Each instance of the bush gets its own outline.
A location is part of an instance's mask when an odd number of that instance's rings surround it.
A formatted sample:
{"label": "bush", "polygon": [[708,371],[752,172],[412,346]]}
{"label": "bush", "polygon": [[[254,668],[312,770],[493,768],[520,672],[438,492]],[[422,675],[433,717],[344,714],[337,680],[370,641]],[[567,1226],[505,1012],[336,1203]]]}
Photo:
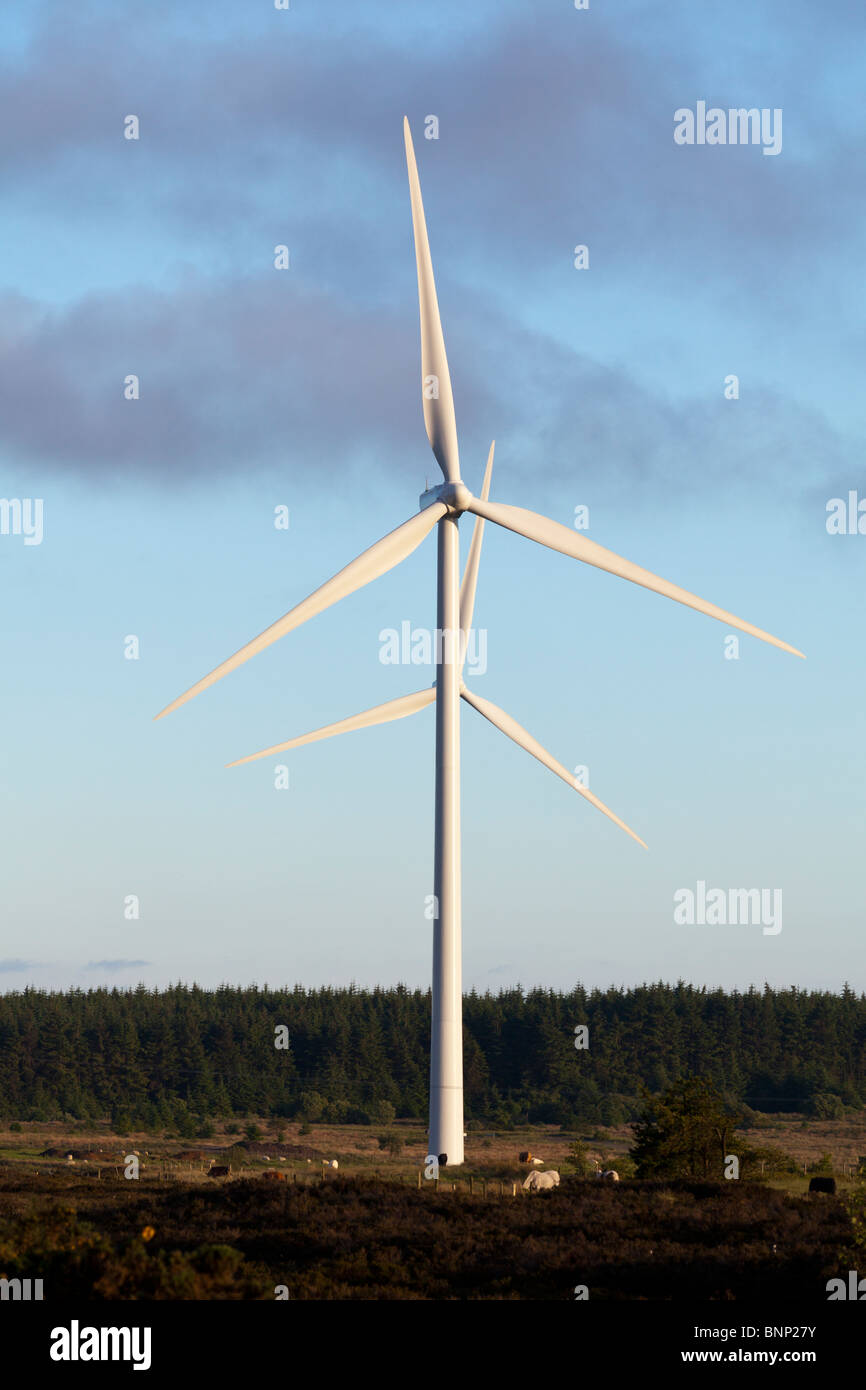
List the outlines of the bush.
{"label": "bush", "polygon": [[586,1149],[582,1141],[578,1140],[569,1147],[569,1153],[574,1171],[578,1176],[583,1177],[589,1176],[594,1170],[594,1166],[589,1162]]}
{"label": "bush", "polygon": [[184,1139],[192,1139],[196,1137],[197,1127],[194,1117],[185,1110],[177,1116],[175,1123],[179,1136]]}
{"label": "bush", "polygon": [[820,1119],[844,1119],[845,1108],[842,1100],[838,1095],[825,1092],[817,1092],[811,1099],[809,1103],[809,1110],[811,1114]]}
{"label": "bush", "polygon": [[758,1147],[739,1146],[735,1143],[734,1148],[740,1155],[740,1177],[753,1181],[758,1181],[782,1174],[793,1174],[800,1171],[800,1167],[792,1157],[777,1147],[766,1146]]}
{"label": "bush", "polygon": [[808,1165],[808,1172],[817,1175],[834,1176],[834,1170],[833,1159],[831,1153],[825,1152],[820,1159]]}
{"label": "bush", "polygon": [[300,1113],[303,1119],[309,1122],[321,1121],[324,1117],[327,1102],[321,1094],[315,1091],[303,1091],[300,1097]]}
{"label": "bush", "polygon": [[396,1108],[389,1100],[381,1099],[371,1103],[368,1111],[371,1123],[378,1123],[389,1124],[394,1121],[396,1114]]}
{"label": "bush", "polygon": [[397,1133],[393,1132],[378,1135],[378,1143],[380,1150],[387,1150],[392,1156],[396,1156],[400,1154],[403,1148],[403,1140]]}

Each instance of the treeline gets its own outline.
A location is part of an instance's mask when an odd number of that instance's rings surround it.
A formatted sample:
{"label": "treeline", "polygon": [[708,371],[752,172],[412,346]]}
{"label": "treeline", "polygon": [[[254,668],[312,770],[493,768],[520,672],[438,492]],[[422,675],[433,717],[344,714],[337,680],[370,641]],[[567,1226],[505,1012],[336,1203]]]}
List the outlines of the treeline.
{"label": "treeline", "polygon": [[[8,1120],[98,1119],[194,1133],[210,1118],[254,1115],[327,1121],[387,1123],[396,1116],[423,1120],[427,1110],[430,992],[405,989],[284,989],[219,987],[213,991],[178,985],[162,991],[104,989],[50,993],[29,989],[0,996],[0,1116]],[[517,1123],[612,1124],[635,1118],[647,1091],[659,1093],[682,1076],[707,1075],[730,1101],[762,1111],[795,1111],[828,1118],[866,1105],[866,997],[845,988],[840,994],[754,988],[742,994],[660,983],[632,989],[471,993],[464,1000],[465,1109],[470,1123],[503,1128]],[[577,1026],[586,1025],[588,1047],[575,1048]]]}

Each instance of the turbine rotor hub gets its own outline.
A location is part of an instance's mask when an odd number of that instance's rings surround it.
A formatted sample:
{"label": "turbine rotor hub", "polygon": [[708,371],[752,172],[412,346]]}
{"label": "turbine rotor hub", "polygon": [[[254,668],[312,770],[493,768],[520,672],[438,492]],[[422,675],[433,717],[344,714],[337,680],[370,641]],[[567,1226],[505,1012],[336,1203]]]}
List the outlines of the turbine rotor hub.
{"label": "turbine rotor hub", "polygon": [[437,502],[442,502],[447,506],[451,515],[457,516],[468,510],[473,495],[462,481],[444,483],[426,490],[419,499],[420,506],[422,510]]}

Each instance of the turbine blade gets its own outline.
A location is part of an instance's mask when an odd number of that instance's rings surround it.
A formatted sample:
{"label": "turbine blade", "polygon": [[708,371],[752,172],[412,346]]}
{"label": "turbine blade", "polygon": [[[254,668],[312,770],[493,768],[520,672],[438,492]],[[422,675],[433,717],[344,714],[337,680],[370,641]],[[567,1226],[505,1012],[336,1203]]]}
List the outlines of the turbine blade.
{"label": "turbine blade", "polygon": [[415,713],[436,700],[436,686],[392,700],[345,719],[232,762],[225,766],[233,767],[350,731],[393,721]]}
{"label": "turbine blade", "polygon": [[[408,172],[416,258],[420,313],[422,380],[422,405],[428,438],[447,482],[458,482],[460,476],[458,446],[452,391],[446,355],[415,155],[408,119],[404,117],[404,135]],[[432,384],[427,380],[432,377],[436,379]]]}
{"label": "turbine blade", "polygon": [[546,750],[515,720],[499,707],[470,691],[461,682],[461,697],[522,748],[557,775],[605,815],[645,849],[647,845],[635,832],[587,788],[583,786]]}
{"label": "turbine blade", "polygon": [[[466,568],[461,586],[460,599],[460,629],[465,635],[463,641],[467,642],[472,623],[485,519],[479,516],[475,521]],[[482,501],[488,501],[495,444],[493,440],[490,448],[480,497]]]}
{"label": "turbine blade", "polygon": [[556,522],[523,508],[473,498],[467,507],[470,511],[548,547],[642,586],[804,659],[804,654],[784,641],[640,567]]}
{"label": "turbine blade", "polygon": [[155,718],[160,719],[188,701],[287,633],[388,571],[413,552],[447,510],[445,504],[437,501],[411,518],[368,549],[294,608],[163,709]]}

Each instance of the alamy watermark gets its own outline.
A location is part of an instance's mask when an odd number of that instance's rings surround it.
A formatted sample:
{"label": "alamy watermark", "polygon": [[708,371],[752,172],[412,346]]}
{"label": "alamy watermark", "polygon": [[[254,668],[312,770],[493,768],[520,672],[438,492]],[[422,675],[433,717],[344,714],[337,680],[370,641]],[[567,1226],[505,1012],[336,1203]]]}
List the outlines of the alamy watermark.
{"label": "alamy watermark", "polygon": [[782,151],[782,108],[731,108],[707,107],[705,100],[698,100],[694,112],[689,108],[678,108],[674,114],[674,142],[680,145],[733,145],[760,144],[764,155],[776,156]]}
{"label": "alamy watermark", "polygon": [[839,498],[830,498],[826,504],[826,532],[831,535],[866,535],[866,497],[860,498],[857,491],[853,489],[848,492],[847,499]]}
{"label": "alamy watermark", "polygon": [[0,1301],[43,1301],[43,1279],[17,1278],[9,1279],[3,1275],[0,1279]]}
{"label": "alamy watermark", "polygon": [[467,633],[462,630],[438,629],[432,632],[428,629],[419,628],[413,629],[410,621],[403,621],[399,630],[390,628],[381,630],[379,634],[380,649],[378,658],[382,664],[411,665],[454,664],[465,665],[474,675],[483,675],[487,669],[487,630],[473,628]]}
{"label": "alamy watermark", "polygon": [[695,891],[684,887],[674,892],[674,921],[679,925],[762,925],[763,935],[778,935],[782,929],[782,889],[751,888],[707,889],[706,881],[698,880]]}
{"label": "alamy watermark", "polygon": [[24,545],[41,545],[43,537],[43,499],[19,498],[0,498],[0,536],[22,536]]}

